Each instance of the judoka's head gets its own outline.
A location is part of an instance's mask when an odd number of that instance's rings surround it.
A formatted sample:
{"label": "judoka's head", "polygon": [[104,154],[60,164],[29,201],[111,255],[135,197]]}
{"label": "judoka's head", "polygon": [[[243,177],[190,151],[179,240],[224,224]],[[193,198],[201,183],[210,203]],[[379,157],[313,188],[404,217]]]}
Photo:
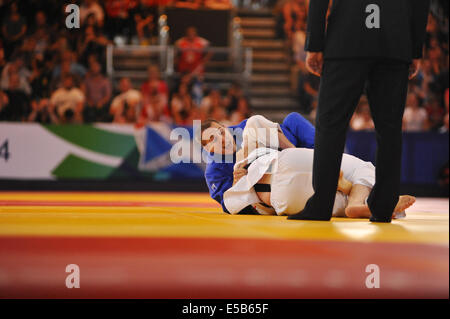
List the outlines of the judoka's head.
{"label": "judoka's head", "polygon": [[202,122],[201,129],[201,143],[203,147],[207,152],[217,154],[222,154],[226,155],[236,153],[236,144],[232,135],[228,128],[227,128],[216,120],[211,119]]}

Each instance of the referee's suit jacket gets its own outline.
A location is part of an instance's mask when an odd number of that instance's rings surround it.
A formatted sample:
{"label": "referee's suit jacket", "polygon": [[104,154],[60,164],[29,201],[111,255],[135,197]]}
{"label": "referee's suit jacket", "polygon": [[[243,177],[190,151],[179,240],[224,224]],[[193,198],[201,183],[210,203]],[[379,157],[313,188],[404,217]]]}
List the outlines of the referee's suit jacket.
{"label": "referee's suit jacket", "polygon": [[[310,0],[310,5],[308,15],[307,34],[305,46],[306,51],[315,52],[324,51],[324,59],[339,58],[369,57],[398,59],[405,61],[422,57],[422,49],[425,37],[425,30],[430,0],[333,0],[328,20],[327,32],[325,22],[327,10],[330,0]],[[362,14],[370,4],[376,4],[380,9],[380,29],[375,29],[364,28],[366,18],[369,14]]]}

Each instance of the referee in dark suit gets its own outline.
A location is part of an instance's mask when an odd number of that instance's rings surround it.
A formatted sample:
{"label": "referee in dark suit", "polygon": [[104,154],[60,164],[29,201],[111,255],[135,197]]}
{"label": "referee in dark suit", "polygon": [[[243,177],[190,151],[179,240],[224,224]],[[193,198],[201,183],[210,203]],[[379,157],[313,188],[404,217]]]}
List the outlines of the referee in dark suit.
{"label": "referee in dark suit", "polygon": [[313,170],[313,186],[315,193],[308,201],[303,211],[287,218],[305,220],[331,220],[348,125],[363,91],[366,87],[372,115],[375,125],[378,146],[376,160],[376,183],[367,200],[372,216],[370,220],[374,222],[390,222],[399,197],[402,147],[402,120],[407,93],[408,79],[414,77],[417,73],[424,43],[430,0],[333,0],[326,27],[326,16],[330,0],[310,0],[307,27],[307,37],[305,47],[307,54],[307,68],[314,74],[321,76],[316,123],[315,148]]}

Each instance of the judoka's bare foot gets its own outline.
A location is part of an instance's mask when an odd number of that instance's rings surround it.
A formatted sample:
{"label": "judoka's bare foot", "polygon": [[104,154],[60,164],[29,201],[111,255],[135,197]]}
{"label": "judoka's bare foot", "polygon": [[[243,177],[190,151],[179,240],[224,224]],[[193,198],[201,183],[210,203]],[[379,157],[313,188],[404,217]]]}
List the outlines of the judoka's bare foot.
{"label": "judoka's bare foot", "polygon": [[394,210],[394,212],[392,216],[393,219],[398,219],[405,218],[406,216],[405,210],[414,204],[416,200],[416,198],[412,196],[408,195],[403,195],[399,197],[399,200]]}
{"label": "judoka's bare foot", "polygon": [[350,206],[350,205],[346,207],[345,211],[345,215],[350,218],[369,218],[371,214],[369,207],[366,205],[358,205]]}
{"label": "judoka's bare foot", "polygon": [[[346,216],[350,218],[367,218],[371,216],[370,208],[366,205],[355,205],[353,206],[349,205],[345,210]],[[408,208],[413,205],[416,200],[416,198],[412,196],[408,195],[403,195],[399,197],[399,200],[394,210],[393,217],[394,219],[397,213],[404,212]]]}
{"label": "judoka's bare foot", "polygon": [[411,206],[415,203],[416,199],[414,196],[407,195],[403,195],[399,197],[399,200],[394,210],[394,213],[402,212]]}
{"label": "judoka's bare foot", "polygon": [[340,174],[338,182],[338,186],[337,190],[340,191],[346,195],[350,194],[353,185],[350,181],[346,180],[344,176],[343,175],[343,171],[340,171]]}

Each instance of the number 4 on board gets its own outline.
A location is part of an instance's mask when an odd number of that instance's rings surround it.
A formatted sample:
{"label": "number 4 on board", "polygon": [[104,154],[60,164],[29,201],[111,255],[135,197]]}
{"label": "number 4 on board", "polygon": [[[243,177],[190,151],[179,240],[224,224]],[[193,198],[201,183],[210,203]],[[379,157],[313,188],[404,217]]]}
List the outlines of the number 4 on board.
{"label": "number 4 on board", "polygon": [[4,143],[0,145],[0,158],[4,158],[6,162],[9,158],[10,154],[8,148],[8,140],[4,140],[6,141]]}

